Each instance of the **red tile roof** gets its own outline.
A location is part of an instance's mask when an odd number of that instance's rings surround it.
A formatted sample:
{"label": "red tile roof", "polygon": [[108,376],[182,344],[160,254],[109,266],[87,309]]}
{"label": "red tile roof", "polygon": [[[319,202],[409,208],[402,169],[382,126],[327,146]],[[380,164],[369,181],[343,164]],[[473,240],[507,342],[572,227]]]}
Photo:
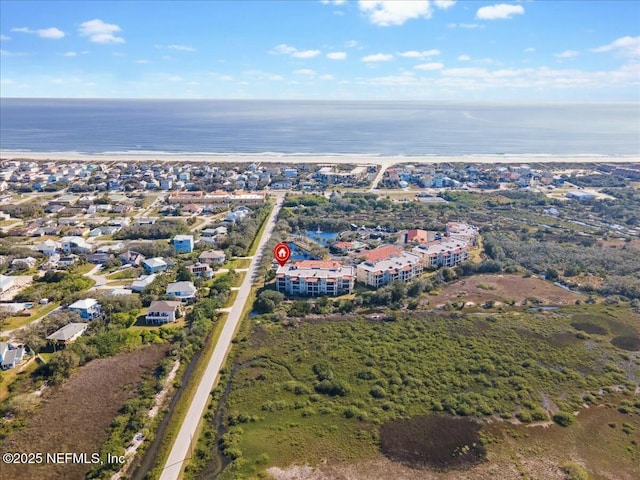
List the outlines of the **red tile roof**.
{"label": "red tile roof", "polygon": [[302,260],[294,263],[294,267],[301,269],[336,269],[341,266],[340,262],[336,261],[309,260]]}
{"label": "red tile roof", "polygon": [[403,250],[397,247],[390,245],[386,245],[364,253],[358,256],[364,258],[368,261],[375,263],[379,261],[387,259],[391,257],[401,255]]}

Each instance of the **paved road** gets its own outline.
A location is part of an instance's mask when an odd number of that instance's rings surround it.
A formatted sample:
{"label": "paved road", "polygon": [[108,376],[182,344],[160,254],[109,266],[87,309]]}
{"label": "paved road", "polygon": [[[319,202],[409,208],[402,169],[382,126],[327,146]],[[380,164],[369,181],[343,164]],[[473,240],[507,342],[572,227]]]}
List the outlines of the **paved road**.
{"label": "paved road", "polygon": [[241,319],[241,315],[251,290],[252,280],[258,269],[265,245],[272,233],[275,225],[277,215],[282,206],[284,195],[279,195],[274,208],[267,221],[267,225],[259,242],[257,252],[253,257],[248,271],[241,285],[235,302],[229,313],[221,334],[213,353],[187,412],[185,419],[179,431],[159,480],[177,480],[182,470],[184,461],[190,457],[192,443],[195,448],[195,433],[199,422],[205,410],[210,394],[231,344],[232,339]]}

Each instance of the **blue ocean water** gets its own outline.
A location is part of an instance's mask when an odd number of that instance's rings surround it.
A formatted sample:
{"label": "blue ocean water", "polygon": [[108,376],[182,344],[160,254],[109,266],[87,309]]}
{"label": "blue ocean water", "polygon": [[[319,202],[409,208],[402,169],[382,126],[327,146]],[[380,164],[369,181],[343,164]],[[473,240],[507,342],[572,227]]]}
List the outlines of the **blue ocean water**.
{"label": "blue ocean water", "polygon": [[60,152],[73,151],[85,153],[122,152],[258,153],[309,154],[448,155],[498,154],[605,155],[640,155],[640,106],[636,104],[559,104],[523,105],[403,102],[203,100],[0,99],[0,149],[40,152]]}

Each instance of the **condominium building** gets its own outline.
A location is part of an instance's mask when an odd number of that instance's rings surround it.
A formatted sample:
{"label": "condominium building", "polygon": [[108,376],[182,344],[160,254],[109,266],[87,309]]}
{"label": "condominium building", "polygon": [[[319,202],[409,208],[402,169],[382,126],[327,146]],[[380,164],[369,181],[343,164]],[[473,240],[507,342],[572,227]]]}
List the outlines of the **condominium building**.
{"label": "condominium building", "polygon": [[293,295],[307,295],[311,296],[326,295],[334,296],[353,292],[355,274],[353,266],[344,266],[336,261],[326,261],[304,260],[285,265],[278,268],[276,275],[276,290],[282,292]]}
{"label": "condominium building", "polygon": [[357,266],[357,280],[375,288],[378,288],[394,281],[402,281],[407,282],[419,276],[423,270],[422,258],[417,254],[405,251],[392,245],[385,245],[365,253],[359,256],[365,260]]}
{"label": "condominium building", "polygon": [[412,252],[420,256],[423,260],[426,267],[453,267],[465,261],[468,257],[469,248],[469,243],[450,237],[442,240],[427,243],[419,245],[413,248]]}

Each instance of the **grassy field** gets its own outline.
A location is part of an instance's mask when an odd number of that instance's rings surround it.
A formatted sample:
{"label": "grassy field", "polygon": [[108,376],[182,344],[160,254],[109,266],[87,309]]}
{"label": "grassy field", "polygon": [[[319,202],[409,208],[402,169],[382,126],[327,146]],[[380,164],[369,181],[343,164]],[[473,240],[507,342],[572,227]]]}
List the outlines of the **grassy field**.
{"label": "grassy field", "polygon": [[[21,404],[21,409],[30,408],[34,411],[26,420],[26,426],[2,440],[0,448],[5,452],[85,452],[89,454],[100,451],[100,447],[107,437],[109,426],[126,400],[133,395],[136,385],[146,376],[152,373],[168,350],[169,345],[152,345],[108,358],[96,360],[81,368],[59,388],[49,389],[43,396],[40,407],[36,408],[36,398],[27,393],[12,400]],[[53,478],[83,478],[93,465],[80,463],[70,464],[43,464],[4,464],[2,468],[3,476],[16,479]]]}
{"label": "grassy field", "polygon": [[28,357],[28,361],[21,366],[1,372],[0,393],[0,402],[4,401],[9,396],[10,392],[9,387],[19,376],[27,375],[34,371],[37,368],[38,364],[35,357]]}
{"label": "grassy field", "polygon": [[224,266],[224,268],[233,269],[242,269],[249,268],[249,267],[251,263],[251,259],[249,258],[236,258],[229,260]]}
{"label": "grassy field", "polygon": [[[253,319],[251,332],[239,338],[229,396],[223,408],[228,430],[222,440],[223,449],[235,460],[220,478],[254,478],[270,466],[317,465],[330,458],[329,464],[380,461],[379,427],[392,419],[429,415],[438,412],[520,423],[548,422],[554,414],[578,411],[586,401],[593,405],[609,403],[631,413],[618,418],[618,429],[624,420],[635,425],[640,408],[633,379],[640,378],[640,363],[635,354],[614,347],[611,341],[620,336],[639,336],[640,315],[625,306],[580,306],[566,306],[554,311],[477,312],[467,317],[458,313],[439,315],[423,312],[404,313],[394,322],[358,320],[304,321],[296,328],[287,328],[260,317]],[[618,458],[616,478],[632,478],[638,457],[629,436],[621,436],[596,458],[585,458],[573,452],[562,453],[570,460],[583,460],[589,472],[603,469],[604,454]],[[559,449],[562,435],[587,439],[578,415],[578,424],[565,429],[553,424],[548,430],[558,435]],[[605,392],[615,386],[623,393],[613,401]],[[510,461],[526,470],[530,457]],[[601,327],[598,333],[586,333],[592,324]],[[597,429],[612,428],[598,422]],[[499,422],[501,431],[509,423]]]}
{"label": "grassy field", "polygon": [[36,307],[35,311],[29,316],[17,316],[9,317],[1,329],[5,330],[10,330],[22,327],[38,319],[56,309],[60,305],[57,303],[51,303],[43,306]]}

